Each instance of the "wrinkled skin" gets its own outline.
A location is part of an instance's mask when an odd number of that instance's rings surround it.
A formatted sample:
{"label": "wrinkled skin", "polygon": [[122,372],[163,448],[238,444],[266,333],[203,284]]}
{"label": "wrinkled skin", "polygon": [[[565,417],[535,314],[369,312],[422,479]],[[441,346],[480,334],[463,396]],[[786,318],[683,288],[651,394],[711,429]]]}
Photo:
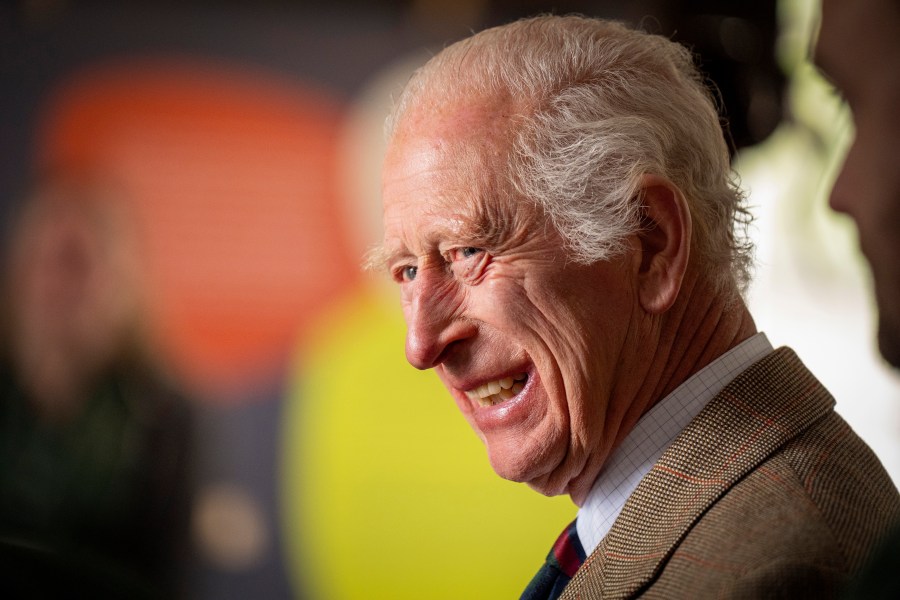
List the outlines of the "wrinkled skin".
{"label": "wrinkled skin", "polygon": [[[616,259],[587,266],[567,262],[561,237],[533,204],[517,197],[500,175],[505,172],[508,124],[503,107],[472,103],[463,108],[436,110],[407,118],[390,143],[383,176],[384,222],[384,265],[399,284],[407,327],[406,356],[411,364],[420,369],[434,368],[471,426],[485,443],[493,469],[504,478],[524,482],[544,494],[574,493],[575,503],[587,490],[620,434],[620,424],[634,397],[633,388],[640,374],[631,371],[644,318],[640,309],[635,274],[641,259],[633,250]],[[493,406],[482,406],[466,394],[484,382],[527,373],[527,387],[514,398]]]}

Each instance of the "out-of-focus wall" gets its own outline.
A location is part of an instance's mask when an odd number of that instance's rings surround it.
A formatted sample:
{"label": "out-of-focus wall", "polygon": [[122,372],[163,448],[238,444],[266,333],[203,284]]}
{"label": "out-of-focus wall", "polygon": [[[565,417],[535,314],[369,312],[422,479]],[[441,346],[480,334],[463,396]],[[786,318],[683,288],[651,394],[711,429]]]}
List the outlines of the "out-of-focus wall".
{"label": "out-of-focus wall", "polygon": [[871,351],[871,308],[852,243],[838,244],[808,181],[820,180],[817,119],[819,98],[771,137],[782,114],[782,76],[774,50],[777,23],[792,22],[794,2],[743,2],[730,4],[674,1],[616,2],[401,1],[265,2],[252,9],[236,2],[134,3],[20,2],[0,11],[0,132],[0,198],[10,231],[42,185],[73,181],[124,220],[136,256],[131,281],[142,361],[184,398],[192,413],[191,518],[185,550],[186,591],[191,598],[514,598],[534,573],[559,530],[574,516],[575,508],[566,498],[547,499],[493,475],[479,443],[431,373],[416,373],[403,360],[403,328],[393,288],[359,270],[360,256],[380,236],[379,180],[382,118],[407,75],[437,49],[473,29],[541,11],[573,11],[624,19],[691,44],[721,90],[736,147],[752,147],[737,162],[759,213],[760,274],[749,298],[760,325],[775,343],[790,343],[838,397],[838,407],[899,477],[895,398],[898,387]]}

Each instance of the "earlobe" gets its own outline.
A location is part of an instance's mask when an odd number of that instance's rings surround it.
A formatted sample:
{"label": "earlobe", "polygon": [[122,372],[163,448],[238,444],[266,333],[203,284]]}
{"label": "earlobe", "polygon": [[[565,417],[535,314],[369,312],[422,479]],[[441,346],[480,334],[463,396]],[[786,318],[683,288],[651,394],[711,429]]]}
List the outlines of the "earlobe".
{"label": "earlobe", "polygon": [[676,185],[664,177],[649,174],[643,176],[640,191],[642,210],[641,229],[637,235],[640,246],[640,262],[637,275],[640,302],[645,311],[654,314],[663,313],[673,305],[678,296],[689,260],[691,233],[691,217],[684,195]]}

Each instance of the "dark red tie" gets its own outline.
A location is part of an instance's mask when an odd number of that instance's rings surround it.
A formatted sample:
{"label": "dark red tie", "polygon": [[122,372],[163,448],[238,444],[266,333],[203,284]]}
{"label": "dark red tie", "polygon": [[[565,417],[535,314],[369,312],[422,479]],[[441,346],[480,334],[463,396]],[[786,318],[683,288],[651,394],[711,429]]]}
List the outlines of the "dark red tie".
{"label": "dark red tie", "polygon": [[522,595],[520,600],[554,600],[559,597],[567,584],[586,558],[585,552],[578,537],[576,527],[576,521],[573,521],[559,536],[548,555],[544,564],[528,585]]}

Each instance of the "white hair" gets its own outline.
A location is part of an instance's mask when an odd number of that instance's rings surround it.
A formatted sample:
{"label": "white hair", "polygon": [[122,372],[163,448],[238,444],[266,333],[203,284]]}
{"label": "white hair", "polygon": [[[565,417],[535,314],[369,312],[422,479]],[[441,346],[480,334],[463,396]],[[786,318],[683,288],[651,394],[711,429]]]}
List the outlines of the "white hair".
{"label": "white hair", "polygon": [[732,171],[715,104],[687,49],[665,38],[630,29],[617,23],[578,16],[541,16],[486,30],[444,49],[411,77],[386,124],[389,136],[411,106],[463,102],[473,97],[507,98],[519,111],[508,176],[515,189],[542,208],[566,241],[573,260],[588,264],[613,257],[622,250],[625,238],[641,228],[640,178],[645,174],[662,175],[682,189],[690,208],[694,229],[692,252],[700,259],[712,281],[721,291],[744,289],[749,281],[752,247],[744,233],[750,217]]}

